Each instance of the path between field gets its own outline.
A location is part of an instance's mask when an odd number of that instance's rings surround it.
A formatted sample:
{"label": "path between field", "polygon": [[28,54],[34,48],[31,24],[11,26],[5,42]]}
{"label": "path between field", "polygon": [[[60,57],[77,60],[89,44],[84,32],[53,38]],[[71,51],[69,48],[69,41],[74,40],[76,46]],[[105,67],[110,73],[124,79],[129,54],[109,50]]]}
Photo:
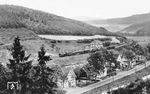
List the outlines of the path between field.
{"label": "path between field", "polygon": [[135,71],[139,71],[143,69],[145,69],[143,68],[150,66],[150,61],[146,62],[146,67],[145,65],[145,64],[135,66],[134,68],[128,71],[124,71],[119,73],[115,76],[113,77],[115,78],[111,77],[104,80],[90,85],[85,87],[80,88],[76,87],[78,88],[74,88],[66,89],[67,93],[65,94],[81,94],[91,90],[102,86],[110,83],[114,81],[122,78],[132,74],[133,73],[137,72]]}

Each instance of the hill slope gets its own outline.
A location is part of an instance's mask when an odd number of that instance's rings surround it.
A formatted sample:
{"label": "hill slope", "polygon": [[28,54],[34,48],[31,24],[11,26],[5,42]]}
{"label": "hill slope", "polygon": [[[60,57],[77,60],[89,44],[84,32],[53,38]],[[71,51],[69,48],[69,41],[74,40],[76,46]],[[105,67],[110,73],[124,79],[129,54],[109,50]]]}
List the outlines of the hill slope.
{"label": "hill slope", "polygon": [[[149,30],[147,26],[146,24],[150,22],[147,21],[150,21],[150,13],[146,13],[144,14],[140,14],[127,17],[120,18],[116,18],[103,20],[100,20],[96,19],[98,20],[93,20],[87,21],[87,23],[98,26],[102,26],[109,30],[110,31],[115,32],[119,31],[123,32],[127,32],[129,31],[133,33],[133,32],[136,33],[134,32],[140,32],[140,36],[141,35],[144,35],[141,33],[142,31],[147,32],[147,30]],[[143,28],[143,30],[137,31],[142,28]],[[137,29],[137,26],[140,26],[140,28],[138,27]],[[145,24],[146,26],[144,26]],[[138,35],[139,33],[137,34]]]}
{"label": "hill slope", "polygon": [[120,31],[119,32],[119,33],[123,33],[129,35],[142,36],[150,36],[150,21],[145,21],[147,22],[136,23]]}
{"label": "hill slope", "polygon": [[136,23],[144,22],[148,20],[150,20],[150,13],[146,13],[144,14],[140,14],[129,16],[129,17],[115,18],[103,20],[100,20],[96,19],[98,20],[94,20],[86,21],[90,23],[101,24],[121,24],[128,25]]}
{"label": "hill slope", "polygon": [[46,49],[48,53],[52,53],[57,54],[57,53],[53,48],[52,49],[50,44],[49,44],[44,40],[40,38],[39,38],[38,34],[45,34],[64,35],[93,35],[97,34],[104,35],[116,35],[112,33],[107,31],[105,28],[98,28],[84,23],[79,21],[69,19],[51,14],[35,10],[23,7],[10,5],[0,5],[0,50],[3,50],[11,47],[12,45],[13,39],[17,36],[19,36],[21,38],[21,42],[25,47],[26,50],[30,53],[37,53],[37,52],[44,43],[45,49]]}
{"label": "hill slope", "polygon": [[37,36],[34,32],[25,28],[16,28],[18,29],[14,28],[13,29],[11,28],[6,28],[8,29],[2,28],[0,30],[0,51],[5,49],[9,49],[12,45],[13,41],[16,36],[19,36],[21,40],[21,44],[24,45],[24,46],[27,52],[28,51],[30,53],[36,53],[34,52],[38,53],[37,52],[43,44],[48,52],[50,52],[54,53],[51,51],[52,49],[49,44],[48,44],[43,40]]}
{"label": "hill slope", "polygon": [[25,28],[34,32],[37,34],[52,34],[56,35],[60,34],[67,35],[92,35],[99,34],[106,35],[110,35],[113,34],[105,30],[100,29],[96,27],[86,24],[82,22],[70,19],[69,19],[62,17],[47,13],[31,9],[18,6],[6,5],[1,5],[0,8],[0,27],[3,28]]}

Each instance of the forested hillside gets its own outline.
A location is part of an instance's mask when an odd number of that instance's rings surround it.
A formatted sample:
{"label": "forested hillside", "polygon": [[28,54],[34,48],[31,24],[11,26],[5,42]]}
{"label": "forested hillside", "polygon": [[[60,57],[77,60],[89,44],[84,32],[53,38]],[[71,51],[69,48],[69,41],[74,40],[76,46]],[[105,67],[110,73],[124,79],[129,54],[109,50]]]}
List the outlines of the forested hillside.
{"label": "forested hillside", "polygon": [[67,35],[92,35],[96,34],[109,35],[114,35],[114,34],[107,31],[108,30],[100,29],[98,28],[84,23],[82,22],[70,19],[58,16],[52,14],[39,11],[31,9],[18,6],[8,5],[1,5],[0,8],[0,28],[25,28],[34,32],[37,34],[52,34],[56,35],[60,34]]}

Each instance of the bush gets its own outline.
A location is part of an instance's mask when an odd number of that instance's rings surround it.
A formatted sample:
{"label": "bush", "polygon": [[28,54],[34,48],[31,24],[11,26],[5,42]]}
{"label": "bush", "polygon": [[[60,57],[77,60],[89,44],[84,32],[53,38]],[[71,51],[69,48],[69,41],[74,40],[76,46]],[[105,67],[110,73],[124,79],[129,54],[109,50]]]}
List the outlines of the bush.
{"label": "bush", "polygon": [[94,40],[92,39],[85,39],[81,40],[77,40],[77,43],[90,43]]}
{"label": "bush", "polygon": [[56,43],[56,40],[51,40],[51,43]]}
{"label": "bush", "polygon": [[107,74],[107,76],[115,76],[117,74],[115,70],[111,71],[113,70],[108,69]]}
{"label": "bush", "polygon": [[65,41],[66,43],[70,43],[70,41]]}
{"label": "bush", "polygon": [[61,43],[63,42],[59,40],[56,42]]}
{"label": "bush", "polygon": [[57,90],[57,94],[66,94],[66,91],[64,90]]}
{"label": "bush", "polygon": [[104,42],[103,45],[105,47],[107,47],[111,45],[111,43],[109,42]]}

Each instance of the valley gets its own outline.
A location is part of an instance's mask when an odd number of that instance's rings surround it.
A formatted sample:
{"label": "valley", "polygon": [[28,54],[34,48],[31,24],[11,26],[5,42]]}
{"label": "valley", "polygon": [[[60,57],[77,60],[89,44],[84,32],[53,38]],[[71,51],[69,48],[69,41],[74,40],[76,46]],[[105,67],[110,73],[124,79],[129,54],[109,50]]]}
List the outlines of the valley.
{"label": "valley", "polygon": [[[18,49],[22,48],[20,52],[27,55],[30,55],[29,61],[32,60],[32,68],[31,70],[34,74],[34,66],[43,64],[37,64],[44,59],[46,59],[44,67],[47,66],[47,69],[52,69],[58,72],[58,74],[54,72],[56,78],[58,86],[57,90],[58,89],[67,90],[74,88],[87,89],[84,85],[90,87],[94,85],[93,89],[99,88],[100,86],[104,86],[109,83],[113,83],[114,82],[109,80],[114,76],[118,80],[126,76],[129,76],[135,73],[136,66],[138,66],[141,70],[145,68],[142,64],[150,65],[148,60],[150,60],[150,48],[147,48],[148,43],[150,43],[150,39],[149,37],[150,33],[149,22],[150,13],[138,15],[135,15],[123,18],[106,19],[102,20],[97,19],[97,20],[84,21],[84,22],[71,19],[44,12],[37,10],[32,9],[19,6],[9,5],[0,5],[0,64],[6,68],[10,62],[10,58],[15,58],[11,52],[15,51],[11,49],[15,46],[14,40],[17,39],[22,46],[15,48],[16,52],[15,54],[18,54]],[[102,85],[98,85],[102,80],[104,84],[106,78],[106,84]],[[118,77],[117,73],[121,73],[122,76]],[[39,57],[44,54],[45,58],[44,55],[39,61]],[[18,58],[13,60],[17,60],[22,55],[18,55]],[[41,50],[46,52],[40,53],[40,49]],[[122,73],[127,73],[130,75],[125,75]],[[43,46],[44,50],[41,49]],[[21,59],[21,64],[23,61]],[[88,92],[87,90],[84,91]]]}
{"label": "valley", "polygon": [[121,24],[115,24],[103,23],[105,24],[101,23],[103,24],[99,23],[101,24],[92,22],[87,22],[87,23],[97,27],[103,27],[107,29],[108,31],[116,33],[114,32],[117,32],[123,30],[123,29],[128,27],[129,26],[131,25]]}
{"label": "valley", "polygon": [[146,13],[142,14],[139,14],[133,15],[126,17],[117,18],[105,19],[99,19],[89,20],[83,21],[94,26],[100,27],[101,26],[102,26],[108,30],[109,31],[119,33],[124,35],[139,36],[149,36],[150,34],[150,27],[149,29],[150,25],[150,13]]}

